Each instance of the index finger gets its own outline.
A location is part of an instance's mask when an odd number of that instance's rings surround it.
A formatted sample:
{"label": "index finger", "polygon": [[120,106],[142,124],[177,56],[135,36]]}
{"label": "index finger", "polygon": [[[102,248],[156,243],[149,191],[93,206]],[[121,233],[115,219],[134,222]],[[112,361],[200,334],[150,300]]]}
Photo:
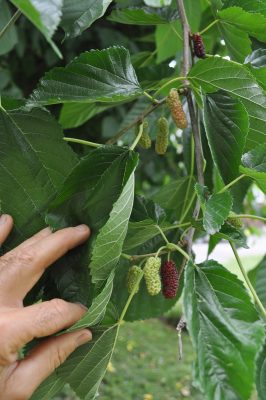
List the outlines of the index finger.
{"label": "index finger", "polygon": [[85,225],[78,225],[80,226],[62,229],[45,237],[32,245],[25,248],[14,249],[0,258],[0,303],[7,305],[14,302],[15,299],[22,300],[28,292],[40,278],[45,269],[61,257],[70,250],[86,241],[90,234],[89,228]]}

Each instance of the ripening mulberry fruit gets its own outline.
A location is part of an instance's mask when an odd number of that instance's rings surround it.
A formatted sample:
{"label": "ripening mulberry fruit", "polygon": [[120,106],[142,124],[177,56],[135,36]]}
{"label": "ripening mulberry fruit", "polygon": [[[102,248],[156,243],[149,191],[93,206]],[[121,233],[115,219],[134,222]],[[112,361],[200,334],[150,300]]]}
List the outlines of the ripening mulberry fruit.
{"label": "ripening mulberry fruit", "polygon": [[[143,132],[141,137],[138,143],[141,147],[145,149],[149,149],[151,146],[151,139],[148,132],[148,120],[144,120],[143,125]],[[136,136],[138,133],[139,127],[137,127]]]}
{"label": "ripening mulberry fruit", "polygon": [[[135,287],[137,281],[139,277],[142,273],[142,270],[139,266],[135,265],[134,265],[130,267],[130,268],[127,275],[127,284],[128,292],[131,293],[132,293]],[[135,290],[135,292],[136,294],[139,290],[139,284]]]}
{"label": "ripening mulberry fruit", "polygon": [[149,257],[146,262],[143,270],[144,272],[144,277],[148,293],[152,296],[154,296],[160,293],[161,289],[160,269],[161,263],[161,259],[158,257]]}
{"label": "ripening mulberry fruit", "polygon": [[183,129],[187,128],[188,124],[186,116],[183,109],[182,103],[180,99],[178,91],[175,89],[171,89],[168,96],[167,101],[167,103],[170,109],[172,117],[178,129]]}
{"label": "ripening mulberry fruit", "polygon": [[192,38],[194,50],[195,55],[199,58],[205,58],[206,54],[205,51],[205,47],[203,41],[203,40],[200,34],[197,33],[192,35]]}
{"label": "ripening mulberry fruit", "polygon": [[232,212],[230,212],[229,217],[228,217],[226,222],[227,222],[234,227],[238,229],[242,228],[243,227],[242,220],[236,216],[238,215]]}
{"label": "ripening mulberry fruit", "polygon": [[160,155],[164,155],[166,152],[168,145],[168,139],[169,131],[168,122],[166,118],[162,117],[160,117],[157,124],[158,124],[158,130],[156,138],[155,149],[156,153]]}
{"label": "ripening mulberry fruit", "polygon": [[165,298],[170,299],[175,297],[178,289],[179,283],[179,278],[178,271],[177,271],[175,263],[171,260],[164,262],[164,263],[161,268],[162,290],[163,294]]}

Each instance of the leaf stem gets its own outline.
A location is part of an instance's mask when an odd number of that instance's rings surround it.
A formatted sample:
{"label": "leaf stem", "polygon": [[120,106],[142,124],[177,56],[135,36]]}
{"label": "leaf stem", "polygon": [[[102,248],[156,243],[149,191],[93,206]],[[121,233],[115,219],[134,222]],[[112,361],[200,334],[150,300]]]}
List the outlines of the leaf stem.
{"label": "leaf stem", "polygon": [[169,242],[167,238],[162,230],[159,225],[156,225],[156,226],[164,240],[165,240],[166,244],[170,243]]}
{"label": "leaf stem", "polygon": [[2,38],[7,31],[17,20],[20,16],[21,15],[21,11],[19,10],[17,10],[13,15],[11,18],[1,31],[0,34],[0,39]]}
{"label": "leaf stem", "polygon": [[244,174],[242,174],[222,188],[221,190],[216,193],[219,194],[223,193],[227,190],[232,186],[237,183],[237,182],[247,176]]}
{"label": "leaf stem", "polygon": [[77,143],[84,145],[86,145],[92,147],[98,148],[104,146],[101,144],[97,143],[84,140],[75,138],[65,137],[62,139],[68,142],[72,142]]}
{"label": "leaf stem", "polygon": [[130,294],[124,307],[121,313],[118,323],[119,326],[123,320],[125,316],[129,306],[133,298],[136,293],[136,291],[142,279],[144,274],[142,270],[142,273],[140,273],[136,282],[131,293]]}
{"label": "leaf stem", "polygon": [[254,301],[257,305],[260,310],[262,315],[263,315],[264,319],[266,319],[266,311],[257,294],[253,286],[243,265],[239,256],[236,248],[234,243],[231,241],[229,241],[229,243],[232,249],[236,259],[239,267],[246,283],[250,290],[252,294]]}
{"label": "leaf stem", "polygon": [[158,104],[156,103],[160,102],[155,98],[145,91],[143,93],[148,99],[152,101],[152,103]]}
{"label": "leaf stem", "polygon": [[210,29],[220,21],[217,19],[215,20],[206,27],[200,32],[199,31],[199,35],[202,35]]}
{"label": "leaf stem", "polygon": [[189,261],[190,259],[190,257],[188,253],[184,251],[181,247],[173,243],[169,243],[171,244],[171,246],[175,247],[176,250],[183,255],[186,260]]}
{"label": "leaf stem", "polygon": [[160,106],[165,103],[166,99],[165,97],[164,99],[158,100],[158,102],[157,103],[150,106],[140,115],[132,122],[130,124],[123,128],[120,131],[119,130],[115,136],[107,141],[106,144],[112,144],[116,143],[118,139],[124,135],[125,133],[136,125],[142,122],[144,118],[154,111]]}
{"label": "leaf stem", "polygon": [[186,79],[184,76],[180,76],[182,77],[176,77],[170,80],[161,86],[154,94],[154,96],[157,96],[164,88],[177,81],[178,81]]}
{"label": "leaf stem", "polygon": [[260,216],[249,214],[237,214],[236,216],[237,218],[246,219],[251,219],[258,220],[262,221],[266,223],[266,218]]}
{"label": "leaf stem", "polygon": [[139,126],[139,130],[137,136],[134,141],[130,147],[131,148],[129,149],[133,151],[137,145],[142,135],[143,131],[143,124],[142,122]]}

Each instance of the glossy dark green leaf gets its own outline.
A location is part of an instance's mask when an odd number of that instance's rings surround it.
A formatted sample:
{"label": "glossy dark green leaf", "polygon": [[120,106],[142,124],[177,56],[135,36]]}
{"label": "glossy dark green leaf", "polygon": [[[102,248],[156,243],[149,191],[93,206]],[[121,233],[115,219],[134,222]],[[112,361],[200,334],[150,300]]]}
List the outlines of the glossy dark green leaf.
{"label": "glossy dark green leaf", "polygon": [[99,103],[67,103],[63,105],[60,114],[59,121],[63,128],[68,129],[77,127],[83,124],[96,115],[102,112],[115,105],[110,105]]}
{"label": "glossy dark green leaf", "polygon": [[64,0],[63,4],[62,13],[62,17],[60,25],[64,30],[67,37],[73,38],[81,34],[85,30],[91,26],[97,19],[103,16],[107,8],[111,4],[112,0],[78,0],[74,2],[71,0]]}
{"label": "glossy dark green leaf", "polygon": [[63,181],[77,162],[77,158],[70,148],[63,140],[63,133],[57,122],[47,111],[36,109],[30,112],[15,110],[8,113],[0,108],[0,135],[1,147],[0,170],[0,195],[2,211],[10,214],[14,217],[15,227],[9,241],[7,243],[7,247],[12,247],[29,237],[45,226],[44,217],[44,211],[57,192]]}
{"label": "glossy dark green leaf", "polygon": [[118,102],[122,100],[140,95],[142,92],[140,87],[134,70],[131,64],[129,53],[124,47],[117,46],[102,50],[93,50],[83,53],[64,68],[54,68],[42,78],[37,88],[33,93],[28,103],[31,107],[40,104],[53,104],[69,102],[84,102],[88,103],[103,102]]}
{"label": "glossy dark green leaf", "polygon": [[246,142],[246,149],[254,148],[254,146],[265,143],[266,135],[266,122],[265,118],[266,106],[266,97],[264,92],[255,79],[250,73],[246,67],[236,63],[217,57],[213,57],[199,62],[190,70],[189,78],[193,86],[198,89],[200,86],[204,92],[211,93],[221,90],[225,91],[231,96],[242,102],[249,116],[249,131]]}
{"label": "glossy dark green leaf", "polygon": [[220,400],[228,399],[233,400],[246,400],[250,399],[255,371],[255,361],[257,353],[261,346],[264,338],[264,328],[243,284],[238,278],[216,262],[211,260],[199,266],[195,266],[190,262],[186,268],[184,302],[185,310],[189,331],[192,338],[193,345],[197,353],[197,375],[206,399],[211,400],[215,399]]}
{"label": "glossy dark green leaf", "polygon": [[266,193],[266,144],[259,146],[254,149],[243,155],[242,160],[242,164],[240,167],[240,171],[250,177],[254,179],[263,192]]}
{"label": "glossy dark green leaf", "polygon": [[[12,25],[5,33],[1,38],[0,43],[0,55],[2,55],[7,53],[12,50],[15,45],[17,42],[18,37],[17,36],[16,28]],[[9,6],[6,0],[1,0],[0,3],[0,31],[6,26],[10,19],[12,15],[11,14]]]}
{"label": "glossy dark green leaf", "polygon": [[138,8],[134,7],[134,8],[115,9],[108,18],[111,21],[129,25],[133,24],[134,25],[154,25],[167,24],[177,19],[178,15],[177,11],[173,11],[168,7],[158,9],[150,7],[146,7]]}
{"label": "glossy dark green leaf", "polygon": [[73,296],[80,296],[81,288],[89,287],[88,276],[83,283],[79,282],[82,277],[81,272],[88,271],[89,259],[91,259],[90,272],[94,282],[106,280],[119,259],[123,244],[123,239],[126,233],[127,226],[133,203],[134,177],[133,173],[137,162],[137,155],[128,150],[114,146],[106,146],[94,150],[82,159],[66,180],[57,197],[51,205],[47,217],[47,221],[53,228],[58,229],[68,226],[73,226],[82,223],[89,225],[92,231],[90,242],[82,246],[75,256],[75,251],[70,252],[66,257],[72,257],[70,262],[62,259],[61,264],[51,271],[54,280],[59,288],[61,293],[70,296],[69,283],[66,278],[66,269],[70,270],[69,275],[75,273],[79,265],[80,275],[71,281]]}
{"label": "glossy dark green leaf", "polygon": [[254,0],[223,0],[224,6],[224,8],[235,6],[241,7],[241,8],[250,13],[259,13],[265,16],[266,16],[266,1],[264,0],[255,1],[254,3]]}
{"label": "glossy dark green leaf", "polygon": [[266,41],[266,18],[262,14],[258,13],[250,13],[244,10],[240,7],[233,7],[227,8],[218,12],[218,16],[222,24],[232,25],[241,30],[247,33],[251,36],[254,37],[263,42]]}
{"label": "glossy dark green leaf", "polygon": [[266,88],[266,50],[264,49],[257,49],[248,56],[245,60],[245,62],[249,68],[249,69],[252,74],[256,79],[258,83],[264,90],[265,92]]}
{"label": "glossy dark green leaf", "polygon": [[60,51],[51,39],[59,24],[62,14],[63,0],[49,0],[45,1],[39,0],[11,0],[12,3],[27,17],[44,36],[48,42],[52,47],[59,57],[62,57]]}
{"label": "glossy dark green leaf", "polygon": [[213,159],[218,168],[220,174],[226,184],[239,176],[239,167],[244,149],[249,126],[248,115],[244,107],[240,101],[232,98],[225,93],[220,92],[206,96],[204,107],[204,122],[209,144]]}

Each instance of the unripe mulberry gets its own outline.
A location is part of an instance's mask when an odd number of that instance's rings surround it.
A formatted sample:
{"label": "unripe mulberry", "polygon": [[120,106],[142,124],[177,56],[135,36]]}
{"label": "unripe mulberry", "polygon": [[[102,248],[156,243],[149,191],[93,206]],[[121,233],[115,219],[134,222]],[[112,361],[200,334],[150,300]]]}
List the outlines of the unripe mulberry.
{"label": "unripe mulberry", "polygon": [[195,55],[199,58],[205,58],[206,55],[205,48],[203,41],[203,40],[200,34],[197,33],[192,35],[192,38],[194,50]]}
{"label": "unripe mulberry", "polygon": [[146,262],[143,270],[144,272],[144,277],[148,293],[152,296],[154,296],[160,293],[161,289],[160,269],[161,263],[161,259],[158,257],[149,257]]}
{"label": "unripe mulberry", "polygon": [[187,128],[188,124],[186,116],[183,109],[182,103],[180,99],[178,91],[175,89],[171,89],[168,96],[167,101],[167,103],[170,109],[172,117],[178,129],[183,129]]}
{"label": "unripe mulberry", "polygon": [[156,138],[155,150],[157,154],[162,155],[164,155],[166,152],[168,145],[168,139],[169,131],[168,122],[166,118],[162,117],[158,119],[158,130]]}
{"label": "unripe mulberry", "polygon": [[162,289],[163,294],[165,298],[170,299],[175,297],[178,289],[179,283],[179,276],[174,262],[170,260],[171,261],[167,261],[162,265],[161,269]]}
{"label": "unripe mulberry", "polygon": [[[151,146],[151,139],[148,132],[148,120],[144,120],[143,125],[143,130],[142,135],[138,143],[141,147],[145,149],[149,149]],[[136,136],[138,133],[139,127],[138,129],[137,127]]]}
{"label": "unripe mulberry", "polygon": [[243,227],[242,220],[240,218],[239,219],[235,213],[231,212],[228,217],[226,222],[227,222],[234,227],[238,229],[242,228]]}
{"label": "unripe mulberry", "polygon": [[128,292],[131,293],[133,292],[134,288],[135,288],[135,292],[136,294],[139,290],[139,284],[136,288],[135,287],[136,284],[138,279],[142,273],[142,270],[139,266],[135,265],[134,265],[130,267],[130,268],[127,275],[127,284]]}

